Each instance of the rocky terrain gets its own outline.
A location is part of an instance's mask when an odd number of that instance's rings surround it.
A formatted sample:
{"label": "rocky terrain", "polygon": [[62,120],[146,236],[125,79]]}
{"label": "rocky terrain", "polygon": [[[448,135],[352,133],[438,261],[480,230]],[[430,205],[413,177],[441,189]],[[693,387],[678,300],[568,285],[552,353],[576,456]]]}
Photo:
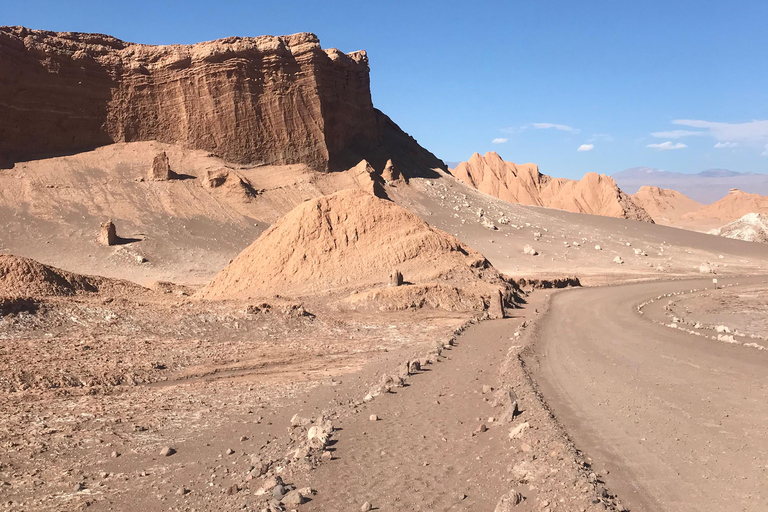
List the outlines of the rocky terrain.
{"label": "rocky terrain", "polygon": [[721,226],[725,223],[735,220],[749,213],[768,213],[768,196],[761,196],[757,194],[747,193],[737,189],[731,189],[729,194],[721,199],[703,208],[686,214],[681,217],[682,222],[700,229],[710,229]]}
{"label": "rocky terrain", "polygon": [[368,59],[364,51],[345,54],[335,49],[323,50],[316,35],[304,33],[278,37],[229,38],[192,45],[151,46],[124,42],[106,35],[28,30],[23,27],[0,27],[0,161],[10,162],[78,152],[117,142],[158,141],[210,152],[233,163],[255,165],[305,164],[318,171],[347,169],[365,158],[381,171],[389,158],[404,169],[422,170],[443,164],[399,129],[391,120],[374,108],[370,97]]}
{"label": "rocky terrain", "polygon": [[573,212],[624,218],[649,222],[653,222],[651,216],[630,197],[619,189],[611,177],[590,172],[579,181],[551,177],[540,173],[536,164],[517,165],[511,162],[503,161],[497,153],[490,152],[482,156],[476,153],[466,162],[459,163],[451,172],[457,178],[485,193],[509,202],[554,208]]}
{"label": "rocky terrain", "polygon": [[[688,199],[669,190],[647,189],[633,200],[609,178],[592,173],[579,181],[550,178],[530,164],[518,166],[489,152],[446,172],[442,163],[371,105],[367,55],[322,49],[313,34],[225,39],[188,46],[145,46],[95,34],[53,33],[4,26],[0,33],[0,153],[8,166],[0,171],[0,477],[0,508],[11,511],[108,510],[184,511],[441,510],[541,511],[680,510],[737,502],[741,510],[764,508],[760,450],[764,338],[760,322],[768,246],[652,223],[653,214],[669,220],[697,213]],[[736,194],[715,209],[734,215],[742,203],[760,208],[760,199]],[[725,396],[735,388],[752,407],[743,412]],[[688,431],[707,448],[701,459],[689,443]],[[707,358],[704,368],[688,358],[681,347]],[[746,288],[730,288],[744,274],[753,275]],[[697,290],[683,297],[690,277],[698,277]],[[704,291],[714,278],[728,287]],[[704,387],[717,407],[695,393]]]}

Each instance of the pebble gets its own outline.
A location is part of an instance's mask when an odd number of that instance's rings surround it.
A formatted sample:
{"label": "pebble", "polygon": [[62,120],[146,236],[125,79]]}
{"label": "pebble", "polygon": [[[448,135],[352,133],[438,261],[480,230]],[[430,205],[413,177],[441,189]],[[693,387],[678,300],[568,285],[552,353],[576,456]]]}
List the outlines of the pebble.
{"label": "pebble", "polygon": [[372,421],[378,421],[378,416],[374,414],[373,414],[369,416],[369,420]]}
{"label": "pebble", "polygon": [[362,506],[360,510],[362,511],[360,512],[368,512],[372,510],[372,506],[371,503],[366,501]]}
{"label": "pebble", "polygon": [[182,496],[190,492],[189,491],[189,490],[184,487],[181,487],[177,489],[175,494],[178,495]]}
{"label": "pebble", "polygon": [[170,456],[176,453],[176,451],[173,447],[167,446],[165,448],[164,446],[160,452],[160,455],[165,457]]}
{"label": "pebble", "polygon": [[234,452],[235,451],[230,448],[228,448],[225,453],[227,454],[225,455],[232,455]]}
{"label": "pebble", "polygon": [[480,424],[475,430],[476,433],[482,433],[487,431],[488,430],[485,424]]}

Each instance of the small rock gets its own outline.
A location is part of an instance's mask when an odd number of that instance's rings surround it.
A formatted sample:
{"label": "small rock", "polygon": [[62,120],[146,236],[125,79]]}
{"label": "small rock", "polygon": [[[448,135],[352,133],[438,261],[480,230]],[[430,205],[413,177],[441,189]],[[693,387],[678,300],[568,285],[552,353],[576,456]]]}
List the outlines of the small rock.
{"label": "small rock", "polygon": [[116,451],[112,451],[111,453],[111,457],[114,458],[118,458],[120,455],[120,453]]}
{"label": "small rock", "polygon": [[285,495],[281,500],[283,504],[288,505],[300,505],[305,503],[306,499],[299,490],[292,490]]}
{"label": "small rock", "polygon": [[189,491],[189,490],[184,487],[181,487],[176,490],[175,494],[178,495],[182,496],[190,492]]}
{"label": "small rock", "polygon": [[85,484],[81,482],[78,483],[74,485],[74,492],[79,492],[84,490],[85,488]]}
{"label": "small rock", "polygon": [[371,503],[366,501],[362,506],[360,510],[362,511],[360,512],[368,512],[372,510],[372,506]]}
{"label": "small rock", "polygon": [[228,495],[233,495],[238,493],[239,491],[240,490],[238,485],[236,484],[234,484],[227,488],[226,493]]}
{"label": "small rock", "polygon": [[482,393],[485,394],[491,393],[493,391],[493,387],[492,387],[488,385],[483,385],[482,388]]}
{"label": "small rock", "polygon": [[529,422],[524,422],[510,430],[509,435],[509,439],[514,439],[520,437],[530,426]]}
{"label": "small rock", "polygon": [[475,429],[475,433],[483,433],[487,431],[488,430],[485,424],[481,424]]}
{"label": "small rock", "polygon": [[160,452],[160,456],[168,457],[176,453],[176,451],[173,447],[167,446],[166,446],[162,448]]}
{"label": "small rock", "polygon": [[494,512],[508,512],[518,505],[523,501],[523,496],[513,488],[509,492],[502,496],[497,505]]}
{"label": "small rock", "polygon": [[283,484],[276,484],[272,490],[272,495],[274,498],[281,499],[285,495],[287,491]]}
{"label": "small rock", "polygon": [[378,416],[374,414],[373,414],[369,416],[369,420],[372,421],[378,421]]}
{"label": "small rock", "polygon": [[228,448],[225,453],[227,454],[225,455],[232,455],[234,452],[234,450],[230,448]]}

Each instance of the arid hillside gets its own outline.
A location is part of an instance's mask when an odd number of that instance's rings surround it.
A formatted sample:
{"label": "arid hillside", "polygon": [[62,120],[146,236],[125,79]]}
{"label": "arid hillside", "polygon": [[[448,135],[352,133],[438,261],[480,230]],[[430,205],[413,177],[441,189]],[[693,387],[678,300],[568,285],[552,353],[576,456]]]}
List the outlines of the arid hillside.
{"label": "arid hillside", "polygon": [[575,212],[653,222],[650,216],[627,195],[620,190],[611,177],[590,172],[579,181],[551,177],[540,173],[538,167],[534,164],[517,165],[511,162],[505,162],[496,152],[490,152],[482,156],[477,153],[473,154],[469,161],[460,163],[451,171],[454,176],[480,191],[509,202],[554,208]]}
{"label": "arid hillside", "polygon": [[686,214],[702,209],[704,205],[674,190],[661,188],[652,186],[642,186],[637,193],[631,196],[634,202],[643,208],[653,219],[658,224],[682,227],[681,224],[681,217]]}

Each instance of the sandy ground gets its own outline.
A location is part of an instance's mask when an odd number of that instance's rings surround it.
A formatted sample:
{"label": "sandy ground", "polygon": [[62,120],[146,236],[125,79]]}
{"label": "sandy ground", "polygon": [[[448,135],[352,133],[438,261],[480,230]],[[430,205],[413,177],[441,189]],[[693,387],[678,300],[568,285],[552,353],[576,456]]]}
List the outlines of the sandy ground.
{"label": "sandy ground", "polygon": [[[536,326],[537,345],[528,357],[545,398],[578,445],[609,471],[607,482],[633,510],[765,510],[768,506],[766,424],[768,389],[764,381],[768,353],[742,343],[685,332],[683,324],[674,324],[668,306],[693,293],[700,302],[707,296],[723,296],[722,290],[714,292],[711,279],[627,285],[568,291],[554,295],[547,316]],[[726,294],[746,293],[767,283],[765,278],[719,279],[719,286],[728,286]]]}
{"label": "sandy ground", "polygon": [[[754,478],[766,469],[760,465],[764,385],[757,377],[766,352],[745,344],[762,341],[762,286],[676,296],[650,304],[641,318],[635,305],[688,284],[674,281],[629,287],[582,290],[557,294],[539,329],[533,331],[548,292],[537,291],[511,319],[474,325],[437,358],[434,347],[447,343],[472,316],[438,310],[343,312],[329,306],[329,296],[304,297],[300,303],[312,316],[299,315],[295,298],[274,298],[268,312],[248,309],[249,302],[201,302],[190,295],[254,240],[269,224],[295,204],[339,187],[297,167],[236,169],[259,191],[254,198],[211,191],[192,178],[169,183],[140,181],[152,156],[160,149],[168,150],[174,169],[195,178],[226,163],[166,145],[141,143],[102,148],[91,153],[28,163],[0,172],[0,249],[74,271],[128,279],[143,284],[164,279],[191,286],[162,286],[137,297],[46,299],[35,313],[24,312],[0,318],[0,508],[11,510],[263,510],[270,499],[259,491],[269,476],[281,475],[287,483],[314,490],[297,510],[358,510],[365,500],[382,510],[487,510],[512,489],[521,494],[520,510],[577,510],[622,509],[610,495],[614,491],[635,510],[691,510],[704,503],[723,510],[757,510],[765,504]],[[445,176],[386,185],[390,198],[484,254],[496,268],[510,276],[530,278],[577,276],[587,285],[699,276],[704,263],[707,280],[768,271],[768,246],[642,223],[504,203]],[[543,354],[563,355],[541,360],[542,388],[557,417],[552,417],[525,370],[540,368],[519,358],[538,331]],[[367,402],[365,398],[385,374],[402,373],[405,360],[432,360],[398,387]],[[335,426],[329,442],[306,452],[309,425],[290,426],[296,413]],[[100,247],[94,240],[100,223],[113,216],[120,234],[137,240],[117,247]],[[520,399],[521,414],[504,423],[503,391],[512,388]],[[527,430],[510,440],[509,431],[528,422]],[[159,455],[165,445],[177,450],[169,457]],[[523,254],[524,245],[534,246],[537,256]],[[746,449],[753,449],[758,462],[747,460]],[[721,321],[732,333],[716,333]],[[716,339],[733,335],[735,344]],[[702,331],[698,337],[680,328]]]}

